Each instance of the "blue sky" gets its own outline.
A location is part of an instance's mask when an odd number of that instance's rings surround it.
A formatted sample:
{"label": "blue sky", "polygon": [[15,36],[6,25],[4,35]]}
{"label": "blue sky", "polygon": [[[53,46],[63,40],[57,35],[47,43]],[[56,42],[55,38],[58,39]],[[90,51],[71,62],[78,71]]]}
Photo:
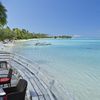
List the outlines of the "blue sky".
{"label": "blue sky", "polygon": [[16,27],[20,28],[24,28],[32,32],[39,32],[51,34],[71,34],[80,35],[83,37],[87,37],[85,36],[92,37],[100,37],[100,0],[0,0],[5,6],[7,8],[8,12],[8,26],[10,26],[12,28]]}

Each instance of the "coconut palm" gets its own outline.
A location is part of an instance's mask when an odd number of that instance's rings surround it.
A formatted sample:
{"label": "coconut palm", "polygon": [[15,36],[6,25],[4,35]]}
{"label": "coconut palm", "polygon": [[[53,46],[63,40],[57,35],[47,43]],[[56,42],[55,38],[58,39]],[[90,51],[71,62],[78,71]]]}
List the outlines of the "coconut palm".
{"label": "coconut palm", "polygon": [[6,8],[3,6],[1,2],[0,3],[0,27],[5,25],[6,23],[7,25],[7,16],[6,12],[7,12]]}

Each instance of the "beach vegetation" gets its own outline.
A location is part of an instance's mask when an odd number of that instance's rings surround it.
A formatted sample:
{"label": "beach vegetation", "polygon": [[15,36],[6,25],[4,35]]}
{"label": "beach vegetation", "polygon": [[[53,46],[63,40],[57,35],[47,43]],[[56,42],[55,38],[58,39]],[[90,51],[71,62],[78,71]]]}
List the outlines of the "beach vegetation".
{"label": "beach vegetation", "polygon": [[59,38],[64,39],[65,38],[66,39],[70,39],[74,36],[70,35],[55,35],[57,36],[52,36],[52,38],[57,39]]}
{"label": "beach vegetation", "polygon": [[17,29],[19,28],[10,29],[8,26],[5,28],[0,29],[0,41],[2,41],[9,40],[9,41],[21,39],[29,39],[33,38],[33,34],[24,29]]}
{"label": "beach vegetation", "polygon": [[39,33],[32,33],[25,29],[23,29],[15,28],[11,29],[7,26],[6,28],[1,28],[0,31],[0,41],[2,41],[9,40],[9,41],[23,39],[28,39],[41,38],[53,38],[57,39],[58,38],[63,38],[61,39],[65,38],[69,39],[73,37],[69,35],[52,36],[47,35],[49,34]]}
{"label": "beach vegetation", "polygon": [[49,35],[48,34],[40,33],[33,33],[33,38],[49,38]]}
{"label": "beach vegetation", "polygon": [[60,35],[62,36],[58,36],[58,38],[69,38],[69,39],[73,37],[70,35]]}
{"label": "beach vegetation", "polygon": [[2,4],[0,1],[0,28],[2,28],[6,23],[7,25],[7,13],[6,15],[7,10]]}

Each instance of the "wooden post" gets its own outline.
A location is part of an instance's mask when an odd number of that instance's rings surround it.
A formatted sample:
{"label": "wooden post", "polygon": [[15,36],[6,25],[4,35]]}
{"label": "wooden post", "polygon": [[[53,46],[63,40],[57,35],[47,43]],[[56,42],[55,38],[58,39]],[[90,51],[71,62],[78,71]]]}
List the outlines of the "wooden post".
{"label": "wooden post", "polygon": [[50,91],[54,85],[55,81],[56,80],[52,80],[50,83]]}

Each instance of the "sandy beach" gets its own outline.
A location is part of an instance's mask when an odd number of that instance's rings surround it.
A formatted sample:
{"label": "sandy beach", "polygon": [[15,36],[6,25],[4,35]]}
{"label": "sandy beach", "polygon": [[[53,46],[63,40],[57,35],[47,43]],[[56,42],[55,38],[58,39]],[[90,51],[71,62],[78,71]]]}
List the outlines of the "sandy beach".
{"label": "sandy beach", "polygon": [[15,43],[24,42],[31,40],[32,39],[23,39],[21,40],[13,40],[12,42],[8,42],[6,43],[0,42],[0,51],[3,51],[12,52],[13,47],[17,44]]}

